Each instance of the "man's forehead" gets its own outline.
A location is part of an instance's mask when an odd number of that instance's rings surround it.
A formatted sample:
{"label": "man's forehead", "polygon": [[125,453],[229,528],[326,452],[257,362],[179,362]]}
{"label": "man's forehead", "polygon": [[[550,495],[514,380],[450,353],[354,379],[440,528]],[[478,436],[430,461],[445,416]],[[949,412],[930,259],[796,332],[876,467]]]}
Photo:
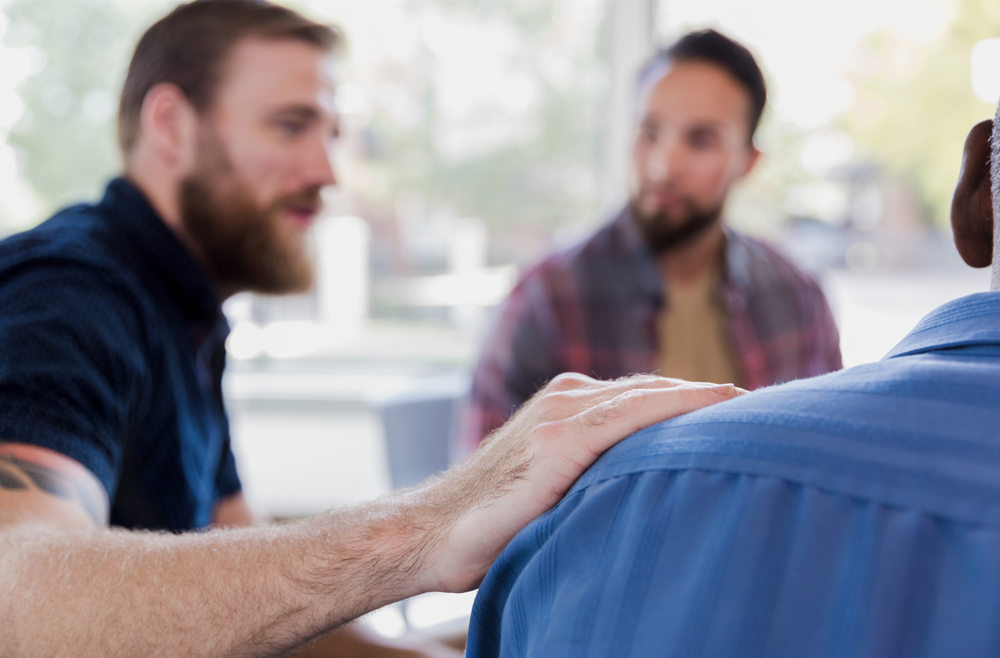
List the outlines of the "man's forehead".
{"label": "man's forehead", "polygon": [[302,41],[289,38],[246,38],[235,45],[222,70],[217,99],[223,103],[229,102],[241,107],[261,107],[271,105],[300,104],[319,105],[321,109],[330,114],[334,112],[333,102],[334,84],[330,57],[324,50]]}
{"label": "man's forehead", "polygon": [[708,62],[682,60],[674,62],[667,61],[651,76],[640,99],[640,119],[651,119],[675,117],[696,120],[716,121],[729,120],[745,123],[750,104],[749,92],[737,80],[721,67]]}

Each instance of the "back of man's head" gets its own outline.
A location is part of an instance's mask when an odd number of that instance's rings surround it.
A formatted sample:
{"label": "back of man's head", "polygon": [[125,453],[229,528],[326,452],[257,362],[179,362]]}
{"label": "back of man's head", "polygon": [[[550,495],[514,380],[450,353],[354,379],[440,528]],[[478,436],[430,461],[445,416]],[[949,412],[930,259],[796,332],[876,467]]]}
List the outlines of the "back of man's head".
{"label": "back of man's head", "polygon": [[118,120],[118,137],[121,150],[126,155],[132,150],[138,138],[140,113],[145,96],[152,87],[161,83],[172,83],[178,87],[197,111],[204,112],[210,107],[227,57],[237,43],[245,38],[290,39],[302,41],[323,50],[330,50],[339,42],[339,35],[333,28],[312,21],[291,10],[263,0],[196,0],[180,6],[152,26],[139,41],[131,61],[121,96]]}
{"label": "back of man's head", "polygon": [[995,221],[1000,213],[1000,103],[998,105],[992,127],[991,146],[991,190],[993,237],[994,241],[993,254],[993,261],[994,269],[993,273],[994,283],[993,289],[1000,289],[1000,267],[997,266],[1000,262],[1000,222]]}
{"label": "back of man's head", "polygon": [[753,56],[746,47],[712,29],[689,32],[666,49],[662,50],[647,62],[640,72],[638,79],[638,88],[641,95],[654,85],[672,62],[702,62],[714,65],[724,70],[746,88],[750,99],[750,110],[748,118],[749,136],[751,141],[760,121],[767,99],[766,85],[763,74]]}

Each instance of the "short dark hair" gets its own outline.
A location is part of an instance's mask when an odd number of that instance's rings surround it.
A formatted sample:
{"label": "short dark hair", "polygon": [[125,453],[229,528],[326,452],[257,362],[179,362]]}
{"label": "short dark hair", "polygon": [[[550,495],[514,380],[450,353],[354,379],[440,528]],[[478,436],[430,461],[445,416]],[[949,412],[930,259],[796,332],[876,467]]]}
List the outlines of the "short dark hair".
{"label": "short dark hair", "polygon": [[688,33],[669,47],[661,50],[645,64],[638,77],[638,87],[641,92],[655,82],[654,76],[658,77],[664,65],[670,62],[697,61],[709,63],[721,67],[746,88],[750,95],[749,136],[751,142],[758,126],[767,100],[766,86],[763,74],[749,50],[739,43],[712,29],[708,29]]}
{"label": "short dark hair", "polygon": [[314,22],[289,9],[261,0],[196,0],[179,6],[147,30],[138,43],[129,66],[120,101],[118,120],[118,140],[123,153],[127,154],[133,147],[138,137],[140,112],[145,96],[153,86],[166,82],[177,84],[198,112],[204,112],[211,106],[225,60],[239,40],[252,37],[299,40],[327,51],[332,50],[342,39],[336,28]]}

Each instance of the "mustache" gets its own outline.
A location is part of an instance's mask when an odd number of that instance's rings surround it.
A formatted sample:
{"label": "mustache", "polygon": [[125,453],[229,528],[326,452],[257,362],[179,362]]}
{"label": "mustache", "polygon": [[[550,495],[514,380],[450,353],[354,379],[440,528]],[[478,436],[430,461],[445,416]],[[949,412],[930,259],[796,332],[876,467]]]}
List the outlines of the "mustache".
{"label": "mustache", "polygon": [[276,211],[286,207],[301,208],[306,209],[312,212],[318,212],[322,206],[321,186],[310,186],[291,194],[280,197],[272,203],[271,211]]}
{"label": "mustache", "polygon": [[722,206],[707,210],[698,210],[689,202],[687,216],[684,222],[677,226],[670,226],[665,213],[644,214],[639,207],[634,198],[628,205],[647,244],[654,254],[658,255],[683,248],[701,236],[721,219]]}
{"label": "mustache", "polygon": [[674,195],[687,200],[687,197],[683,192],[674,182],[658,183],[651,183],[647,182],[640,184],[637,196],[641,196],[649,193],[666,194]]}

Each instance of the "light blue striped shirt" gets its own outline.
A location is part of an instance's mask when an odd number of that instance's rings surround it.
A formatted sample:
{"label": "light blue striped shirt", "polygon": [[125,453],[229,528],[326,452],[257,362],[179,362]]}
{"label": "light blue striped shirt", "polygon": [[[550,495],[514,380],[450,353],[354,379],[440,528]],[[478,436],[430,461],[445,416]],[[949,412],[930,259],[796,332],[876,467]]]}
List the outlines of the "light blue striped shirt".
{"label": "light blue striped shirt", "polygon": [[741,656],[1000,656],[1000,292],[977,294],[951,302],[931,313],[881,362],[766,389],[644,430],[621,442],[590,469],[555,509],[522,531],[496,562],[479,591],[470,628],[467,656]]}

